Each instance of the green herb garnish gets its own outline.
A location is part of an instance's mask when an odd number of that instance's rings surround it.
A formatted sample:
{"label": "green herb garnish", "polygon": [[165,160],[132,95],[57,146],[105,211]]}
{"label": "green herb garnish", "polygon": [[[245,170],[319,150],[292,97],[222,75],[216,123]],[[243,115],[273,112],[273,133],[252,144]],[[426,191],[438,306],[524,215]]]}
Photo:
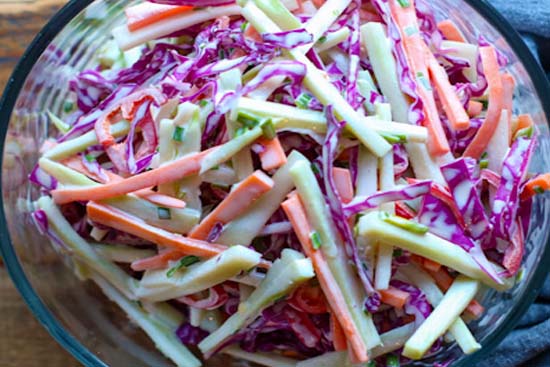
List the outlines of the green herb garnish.
{"label": "green herb garnish", "polygon": [[186,256],[181,259],[180,260],[177,265],[176,265],[167,271],[166,275],[168,278],[172,277],[175,273],[176,272],[185,267],[188,267],[200,261],[201,260],[197,256],[191,255],[190,256]]}
{"label": "green herb garnish", "polygon": [[172,137],[173,140],[179,142],[183,142],[184,135],[185,133],[185,128],[180,126],[176,126]]}
{"label": "green herb garnish", "polygon": [[424,234],[428,232],[429,228],[422,224],[409,220],[403,218],[395,215],[391,215],[382,211],[381,215],[381,219],[387,223],[391,224],[416,234]]}
{"label": "green herb garnish", "polygon": [[309,105],[310,101],[314,98],[309,94],[305,93],[301,93],[296,99],[295,103],[298,108],[303,109],[309,109]]}
{"label": "green herb garnish", "polygon": [[317,231],[313,231],[310,236],[310,238],[312,242],[313,248],[316,250],[320,249],[322,244],[321,238],[318,232]]}
{"label": "green herb garnish", "polygon": [[272,120],[270,119],[265,119],[261,124],[262,131],[265,138],[271,140],[275,138],[277,136],[275,128]]}

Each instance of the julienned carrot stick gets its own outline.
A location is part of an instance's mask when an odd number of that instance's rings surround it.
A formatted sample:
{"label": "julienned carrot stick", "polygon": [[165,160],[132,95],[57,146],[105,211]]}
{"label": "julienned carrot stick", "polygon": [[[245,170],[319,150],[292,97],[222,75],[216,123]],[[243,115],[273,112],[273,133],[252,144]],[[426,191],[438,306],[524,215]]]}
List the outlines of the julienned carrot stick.
{"label": "julienned carrot stick", "polygon": [[447,40],[457,42],[466,43],[466,40],[463,34],[460,30],[452,20],[447,19],[442,21],[437,24],[439,30]]}
{"label": "julienned carrot stick", "polygon": [[95,187],[58,189],[51,192],[52,196],[57,204],[63,204],[75,201],[98,201],[114,197],[171,182],[196,174],[200,171],[201,166],[201,162],[204,157],[218,148],[212,148],[203,152],[190,154],[173,161],[155,169],[138,174],[122,180]]}
{"label": "julienned carrot stick", "polygon": [[474,117],[476,117],[480,115],[483,109],[483,105],[482,103],[478,101],[470,100],[468,104],[468,109],[467,111],[469,116],[473,118]]}
{"label": "julienned carrot stick", "polygon": [[[397,0],[390,0],[391,13],[399,29],[403,44],[404,49],[411,72],[411,76],[416,83],[418,96],[423,101],[425,118],[422,124],[427,128],[429,133],[428,144],[429,153],[433,156],[441,156],[446,154],[450,151],[449,144],[442,126],[434,95],[429,84],[429,79],[427,63],[426,46],[418,30],[418,23],[415,9],[414,0],[409,1],[409,6],[405,7],[401,6]],[[410,32],[411,29],[415,31]]]}
{"label": "julienned carrot stick", "polygon": [[426,53],[428,56],[428,66],[432,81],[436,89],[444,110],[448,118],[452,128],[455,130],[464,130],[470,128],[470,120],[455,90],[449,81],[447,73],[444,69],[426,46]]}
{"label": "julienned carrot stick", "polygon": [[334,347],[336,351],[342,351],[347,350],[347,342],[346,337],[340,324],[338,320],[333,311],[330,311],[330,323],[333,342]]}
{"label": "julienned carrot stick", "polygon": [[270,171],[278,168],[282,166],[287,162],[287,158],[282,146],[278,138],[270,139],[265,138],[261,137],[263,138],[258,139],[257,144],[261,145],[263,149],[259,154],[260,162],[261,160],[262,169],[266,171]]}
{"label": "julienned carrot stick", "polygon": [[273,180],[262,171],[258,170],[237,185],[221,203],[217,205],[215,209],[206,217],[189,233],[189,237],[204,240],[208,238],[210,233],[217,223],[224,225],[237,217],[241,214],[262,195],[268,191],[273,187]]}
{"label": "julienned carrot stick", "polygon": [[[518,120],[517,131],[527,128],[534,126],[534,123],[532,118],[530,114],[523,114],[518,116]],[[516,131],[514,131],[514,135],[515,133]]]}
{"label": "julienned carrot stick", "polygon": [[487,114],[484,122],[481,126],[474,138],[464,153],[464,157],[471,157],[477,159],[481,156],[486,149],[489,142],[499,122],[501,113],[504,106],[504,93],[502,79],[495,49],[490,46],[485,47],[480,47],[479,50],[485,75],[489,86],[489,104]]}
{"label": "julienned carrot stick", "polygon": [[468,306],[465,311],[470,317],[474,319],[478,319],[483,313],[484,311],[484,307],[476,300],[472,300]]}
{"label": "julienned carrot stick", "polygon": [[192,10],[194,6],[178,6],[150,3],[144,2],[144,3],[126,8],[125,11],[128,29],[132,32],[158,22],[166,18]]}
{"label": "julienned carrot stick", "polygon": [[90,201],[87,205],[87,210],[88,218],[93,222],[101,224],[133,235],[164,247],[170,247],[179,251],[187,255],[194,255],[200,257],[212,257],[224,251],[227,247],[222,245],[210,243],[203,241],[189,238],[169,232],[165,230],[151,226],[142,220],[109,206]]}
{"label": "julienned carrot stick", "polygon": [[312,261],[319,282],[329,304],[339,322],[353,352],[361,362],[368,361],[368,354],[367,348],[355,324],[344,300],[343,295],[331,272],[327,262],[320,251],[314,249],[310,238],[312,230],[302,203],[297,194],[291,194],[287,200],[281,204],[282,207],[290,221],[301,244],[305,253]]}
{"label": "julienned carrot stick", "polygon": [[334,167],[332,171],[333,173],[336,188],[341,198],[344,203],[348,203],[353,200],[354,196],[354,189],[350,170],[344,168]]}
{"label": "julienned carrot stick", "polygon": [[[80,158],[76,156],[65,160],[62,163],[68,167],[89,177],[101,183],[105,183],[123,181],[122,177],[108,170],[103,170],[101,175],[92,172],[85,167]],[[186,207],[186,203],[182,200],[166,195],[161,194],[149,189],[144,189],[133,193],[137,196],[140,197],[160,206],[170,208],[183,209]]]}
{"label": "julienned carrot stick", "polygon": [[537,176],[526,183],[521,194],[521,199],[524,200],[528,199],[533,196],[540,192],[550,190],[550,173]]}
{"label": "julienned carrot stick", "polygon": [[131,263],[131,268],[135,271],[141,271],[150,270],[163,269],[167,267],[170,261],[174,261],[181,258],[186,255],[180,251],[170,250],[151,257],[146,258],[135,261]]}
{"label": "julienned carrot stick", "polygon": [[436,272],[440,270],[441,266],[441,264],[426,258],[424,258],[423,261],[423,267],[431,271],[432,271]]}
{"label": "julienned carrot stick", "polygon": [[379,290],[381,297],[381,301],[384,303],[402,310],[410,296],[409,293],[390,286],[388,289],[383,290]]}

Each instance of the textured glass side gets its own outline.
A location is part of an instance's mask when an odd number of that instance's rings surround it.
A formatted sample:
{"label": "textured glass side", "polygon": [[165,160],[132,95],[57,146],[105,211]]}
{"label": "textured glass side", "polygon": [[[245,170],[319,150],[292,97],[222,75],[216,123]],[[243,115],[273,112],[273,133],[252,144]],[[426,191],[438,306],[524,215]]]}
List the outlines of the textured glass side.
{"label": "textured glass side", "polygon": [[[154,346],[126,317],[115,305],[104,298],[96,288],[87,283],[82,283],[74,274],[69,257],[56,251],[45,238],[37,234],[28,214],[33,201],[40,193],[28,184],[27,177],[38,158],[40,145],[53,133],[45,112],[49,110],[56,114],[62,113],[68,94],[68,79],[92,63],[95,52],[109,36],[109,29],[123,20],[121,5],[129,2],[121,0],[96,1],[64,28],[32,69],[20,94],[13,112],[4,150],[3,181],[4,209],[8,222],[12,242],[24,270],[35,291],[64,328],[102,361],[111,366],[170,366],[156,350]],[[523,67],[507,42],[472,8],[462,1],[447,0],[429,3],[439,12],[456,21],[472,40],[481,35],[495,43],[511,60],[509,71],[516,79],[518,87],[516,97],[516,112],[529,112],[534,116],[542,135],[535,159],[532,163],[532,171],[546,171],[550,169],[550,137],[544,113],[527,70]],[[480,320],[471,326],[477,338],[484,343],[497,330],[502,330],[502,324],[529,293],[534,291],[530,286],[535,268],[540,261],[543,247],[547,242],[550,217],[548,198],[537,199],[534,206],[525,262],[526,276],[512,291],[504,294],[488,292],[482,302],[488,311]],[[457,347],[451,347],[434,360],[429,358],[413,365],[430,365],[435,361],[457,358],[457,366],[472,366],[469,357],[463,358]],[[226,363],[217,359],[208,362],[207,366],[217,366]],[[228,365],[243,366],[247,363],[233,361]]]}

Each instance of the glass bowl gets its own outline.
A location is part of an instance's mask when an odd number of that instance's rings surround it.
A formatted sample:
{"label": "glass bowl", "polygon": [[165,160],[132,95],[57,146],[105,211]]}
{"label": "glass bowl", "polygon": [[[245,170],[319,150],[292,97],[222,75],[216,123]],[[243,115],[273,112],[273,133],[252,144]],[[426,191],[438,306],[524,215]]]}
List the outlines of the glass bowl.
{"label": "glass bowl", "polygon": [[[34,314],[57,341],[86,366],[170,366],[141,331],[135,326],[89,282],[81,282],[75,275],[67,258],[54,251],[47,240],[36,232],[28,213],[28,204],[37,197],[39,191],[29,185],[27,177],[37,160],[39,146],[52,132],[45,111],[62,112],[68,94],[67,82],[74,74],[90,65],[95,51],[110,35],[109,29],[124,20],[122,4],[130,1],[112,0],[74,0],[59,11],[33,42],[17,66],[5,90],[0,108],[0,141],[3,147],[2,166],[2,210],[0,217],[1,252],[8,270],[16,286]],[[548,127],[550,104],[545,99],[550,93],[545,75],[528,49],[510,25],[484,0],[440,0],[433,3],[437,14],[445,14],[461,26],[469,38],[474,39],[481,35],[498,46],[510,60],[509,70],[518,82],[515,100],[516,112],[530,112],[534,117],[542,134],[531,169],[535,171],[550,171],[550,133]],[[456,346],[450,345],[439,355],[413,364],[419,366],[453,358],[455,366],[472,366],[500,342],[524,313],[535,298],[550,267],[550,252],[546,246],[550,230],[550,204],[548,196],[541,196],[533,205],[532,221],[524,263],[525,271],[522,281],[508,293],[487,292],[482,300],[487,312],[470,327],[484,348],[474,355],[463,356]],[[212,359],[207,366],[242,366],[247,364],[231,359]]]}

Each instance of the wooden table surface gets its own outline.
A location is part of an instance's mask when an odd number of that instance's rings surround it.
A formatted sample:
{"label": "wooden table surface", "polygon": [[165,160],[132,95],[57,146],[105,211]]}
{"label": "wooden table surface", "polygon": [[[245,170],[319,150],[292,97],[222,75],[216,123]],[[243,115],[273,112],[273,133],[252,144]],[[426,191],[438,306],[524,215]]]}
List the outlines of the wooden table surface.
{"label": "wooden table surface", "polygon": [[[0,367],[66,367],[79,366],[80,364],[54,340],[33,316],[16,290],[4,267],[0,265]],[[0,0],[0,87],[2,91],[17,61],[33,38],[52,15],[67,1],[63,0]]]}

